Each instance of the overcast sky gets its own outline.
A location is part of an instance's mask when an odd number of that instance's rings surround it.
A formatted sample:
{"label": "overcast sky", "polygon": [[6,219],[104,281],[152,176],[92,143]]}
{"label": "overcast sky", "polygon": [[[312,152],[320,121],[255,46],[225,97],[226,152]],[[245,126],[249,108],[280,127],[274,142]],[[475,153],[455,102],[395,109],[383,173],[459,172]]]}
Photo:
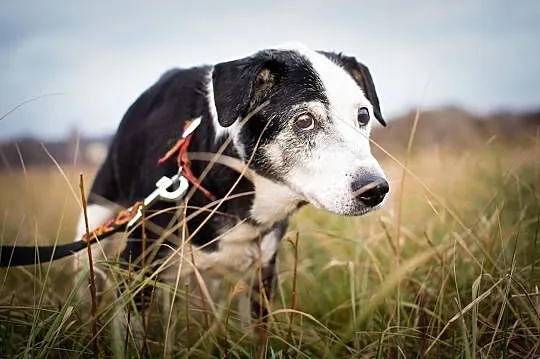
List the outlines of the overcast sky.
{"label": "overcast sky", "polygon": [[55,94],[27,104],[0,121],[0,139],[11,136],[31,134],[54,138],[64,135],[75,127],[93,136],[113,132],[125,110],[135,98],[167,69],[221,61],[247,55],[261,48],[292,41],[302,42],[313,48],[340,51],[355,56],[371,68],[385,118],[398,115],[420,104],[425,108],[451,104],[460,105],[477,112],[489,112],[502,109],[540,108],[540,1],[477,0],[431,1],[361,1],[357,0],[299,1],[153,1],[45,1],[19,0],[0,2],[0,117],[23,101],[46,94]]}

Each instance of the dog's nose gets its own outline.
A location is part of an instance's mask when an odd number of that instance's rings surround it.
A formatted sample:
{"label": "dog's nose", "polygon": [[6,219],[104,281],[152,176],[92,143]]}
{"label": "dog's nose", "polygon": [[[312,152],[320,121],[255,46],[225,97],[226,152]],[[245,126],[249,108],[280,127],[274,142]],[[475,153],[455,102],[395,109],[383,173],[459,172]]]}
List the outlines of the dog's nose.
{"label": "dog's nose", "polygon": [[384,179],[380,177],[375,178],[371,177],[366,178],[362,178],[358,180],[354,181],[352,185],[355,196],[361,200],[366,206],[373,207],[381,203],[389,190],[389,186],[388,182]]}

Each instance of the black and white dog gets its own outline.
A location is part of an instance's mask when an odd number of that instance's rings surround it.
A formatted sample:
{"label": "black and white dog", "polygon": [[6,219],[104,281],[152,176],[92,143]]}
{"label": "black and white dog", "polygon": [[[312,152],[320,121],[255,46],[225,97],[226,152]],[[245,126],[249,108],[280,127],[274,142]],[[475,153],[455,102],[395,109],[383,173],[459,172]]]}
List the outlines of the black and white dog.
{"label": "black and white dog", "polygon": [[[278,246],[287,228],[289,216],[297,209],[307,203],[340,215],[359,216],[379,207],[389,189],[384,173],[370,151],[369,135],[374,120],[384,124],[375,88],[369,70],[354,58],[330,52],[313,51],[302,45],[262,50],[248,57],[211,66],[170,70],[136,100],[127,111],[112,142],[106,159],[98,173],[91,189],[88,210],[90,226],[99,225],[115,214],[113,208],[104,204],[103,200],[126,207],[145,197],[154,190],[156,181],[162,177],[176,175],[178,168],[174,158],[159,166],[158,161],[175,143],[182,134],[184,123],[190,119],[202,118],[190,144],[189,153],[217,153],[224,146],[223,155],[235,159],[241,166],[226,166],[217,161],[199,183],[218,199],[214,202],[198,190],[184,200],[185,212],[181,218],[170,203],[158,203],[149,209],[155,214],[148,220],[161,228],[168,228],[187,218],[183,231],[191,243],[182,255],[170,250],[168,256],[178,257],[176,270],[189,277],[195,270],[214,279],[225,273],[235,273],[241,277],[256,273],[256,263],[262,266],[263,280],[254,285],[253,294],[263,290],[268,295],[275,276],[275,263]],[[134,261],[142,254],[142,230],[139,226],[121,254],[122,262]],[[191,160],[191,170],[198,179],[208,166],[209,161]],[[251,294],[251,312],[257,314],[262,309],[257,297]],[[146,235],[150,242],[160,238],[161,234],[148,229]],[[75,262],[77,271],[83,266],[85,254],[79,254]],[[84,221],[81,217],[77,239],[84,233]],[[250,175],[242,175],[242,166],[247,167]],[[257,108],[261,108],[245,121],[246,116]]]}

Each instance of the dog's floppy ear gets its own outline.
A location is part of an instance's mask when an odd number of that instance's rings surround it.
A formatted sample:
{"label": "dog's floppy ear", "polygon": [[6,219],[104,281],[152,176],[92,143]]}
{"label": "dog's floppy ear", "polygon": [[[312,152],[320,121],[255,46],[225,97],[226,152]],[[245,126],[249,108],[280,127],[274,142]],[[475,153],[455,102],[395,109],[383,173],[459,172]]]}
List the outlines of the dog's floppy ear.
{"label": "dog's floppy ear", "polygon": [[279,80],[283,71],[283,65],[276,60],[271,58],[269,54],[262,53],[247,58],[221,63],[214,66],[212,77],[214,98],[219,124],[224,127],[230,127],[237,119],[246,115],[250,109],[260,103]]}
{"label": "dog's floppy ear", "polygon": [[383,119],[378,98],[373,80],[369,70],[366,66],[356,60],[356,58],[330,52],[321,51],[321,53],[344,68],[353,78],[363,90],[367,98],[373,106],[374,114],[377,120],[384,126],[386,126],[385,120]]}

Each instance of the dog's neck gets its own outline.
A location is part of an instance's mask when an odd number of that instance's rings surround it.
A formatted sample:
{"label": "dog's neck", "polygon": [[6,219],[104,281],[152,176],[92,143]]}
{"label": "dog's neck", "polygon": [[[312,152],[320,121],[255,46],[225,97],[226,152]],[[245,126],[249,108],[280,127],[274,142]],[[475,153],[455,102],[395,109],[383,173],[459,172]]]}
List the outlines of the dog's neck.
{"label": "dog's neck", "polygon": [[[286,220],[304,201],[300,196],[286,186],[259,175],[245,166],[233,145],[229,143],[221,153],[229,159],[229,165],[225,165],[219,160],[213,164],[200,183],[217,198],[216,203],[221,203],[212,216],[208,214],[217,207],[198,190],[188,201],[188,212],[196,213],[197,209],[207,206],[208,210],[199,212],[188,224],[189,231],[198,233],[191,240],[198,245],[206,245],[210,241],[242,223],[248,224],[239,231],[232,231],[228,237],[236,236],[240,239],[247,239],[251,236],[257,237],[277,224]],[[198,131],[193,138],[189,149],[190,153],[205,152],[210,148],[214,153],[218,153],[226,138],[215,141],[212,123],[203,119],[201,126],[207,126],[204,130]],[[209,161],[191,161],[191,171],[199,179],[207,169]],[[203,132],[207,136],[200,136]],[[233,162],[237,164],[231,166]]]}

